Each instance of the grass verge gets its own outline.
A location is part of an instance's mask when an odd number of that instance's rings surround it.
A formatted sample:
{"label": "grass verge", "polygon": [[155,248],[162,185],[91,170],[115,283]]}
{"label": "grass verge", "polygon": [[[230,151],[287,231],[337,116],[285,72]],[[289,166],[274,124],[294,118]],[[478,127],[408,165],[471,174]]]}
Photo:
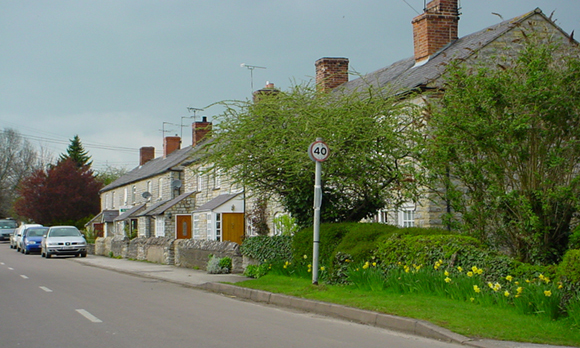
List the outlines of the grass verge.
{"label": "grass verge", "polygon": [[409,294],[404,295],[391,293],[387,290],[374,292],[360,290],[350,286],[330,285],[323,284],[318,286],[312,285],[308,279],[269,274],[258,279],[241,282],[234,285],[238,286],[261,290],[309,299],[334,303],[362,309],[411,318],[425,320],[463,335],[474,338],[484,338],[500,340],[557,345],[580,346],[580,329],[574,326],[568,318],[552,321],[540,316],[520,314],[508,308],[499,308],[432,296]]}

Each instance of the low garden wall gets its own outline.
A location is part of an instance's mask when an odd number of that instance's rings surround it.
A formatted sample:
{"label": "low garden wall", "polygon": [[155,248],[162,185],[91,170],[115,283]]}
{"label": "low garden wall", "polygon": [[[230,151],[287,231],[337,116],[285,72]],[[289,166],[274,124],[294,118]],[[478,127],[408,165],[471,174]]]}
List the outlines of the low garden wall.
{"label": "low garden wall", "polygon": [[93,254],[102,256],[117,257],[177,266],[205,270],[210,255],[217,257],[230,257],[232,260],[232,273],[242,273],[244,269],[243,265],[242,256],[237,243],[229,242],[205,241],[188,239],[156,238],[158,237],[146,238],[137,238],[130,240],[125,237],[114,236],[116,237],[97,238],[92,251],[89,247],[89,252],[93,251]]}

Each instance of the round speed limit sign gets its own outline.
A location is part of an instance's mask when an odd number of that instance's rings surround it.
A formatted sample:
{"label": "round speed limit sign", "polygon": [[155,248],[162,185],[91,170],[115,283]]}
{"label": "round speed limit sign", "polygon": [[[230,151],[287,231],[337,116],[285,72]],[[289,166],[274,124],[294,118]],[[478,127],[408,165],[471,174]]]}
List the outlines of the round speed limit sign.
{"label": "round speed limit sign", "polygon": [[309,150],[309,154],[310,158],[314,161],[320,162],[324,162],[329,157],[330,153],[329,147],[322,141],[315,141],[310,145]]}

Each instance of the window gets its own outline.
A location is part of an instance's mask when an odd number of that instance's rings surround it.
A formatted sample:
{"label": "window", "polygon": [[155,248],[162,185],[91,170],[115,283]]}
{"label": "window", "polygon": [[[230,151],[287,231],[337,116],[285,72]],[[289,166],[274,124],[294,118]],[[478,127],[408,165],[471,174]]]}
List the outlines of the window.
{"label": "window", "polygon": [[218,212],[215,216],[216,220],[215,229],[215,234],[217,242],[222,240],[221,231],[221,214],[219,213]]}
{"label": "window", "polygon": [[159,178],[158,183],[158,192],[157,196],[159,200],[162,200],[163,198],[163,178]]}
{"label": "window", "polygon": [[214,182],[214,189],[219,189],[221,186],[221,171],[220,169],[216,169],[214,172],[214,178],[213,176]]}
{"label": "window", "polygon": [[214,236],[212,222],[212,213],[207,213],[206,215],[206,219],[207,237],[205,237],[209,240],[215,240]]}
{"label": "window", "polygon": [[115,207],[115,191],[112,192],[111,204],[111,208],[114,209]]}
{"label": "window", "polygon": [[404,227],[414,227],[415,214],[414,208],[410,207],[402,207],[398,214],[399,222],[399,226]]}
{"label": "window", "polygon": [[197,177],[197,191],[200,192],[202,191],[202,175],[201,171],[199,171]]}
{"label": "window", "polygon": [[155,221],[156,221],[156,225],[155,236],[158,237],[164,237],[165,235],[165,217],[163,216],[156,216]]}
{"label": "window", "polygon": [[105,204],[105,209],[109,209],[110,208],[109,193],[108,193],[106,194],[105,195],[105,199],[104,206]]}
{"label": "window", "polygon": [[200,229],[199,225],[200,223],[199,218],[200,218],[199,214],[194,214],[193,217],[193,238],[196,239],[200,239]]}
{"label": "window", "polygon": [[[148,192],[150,194],[152,193],[152,185],[151,181],[147,181],[146,192]],[[147,199],[148,202],[151,198],[151,195],[150,195],[145,199]]]}
{"label": "window", "polygon": [[128,189],[126,186],[124,189],[124,193],[123,206],[127,206],[128,204]]}
{"label": "window", "polygon": [[131,202],[134,203],[136,202],[136,187],[134,184],[132,187],[131,198]]}

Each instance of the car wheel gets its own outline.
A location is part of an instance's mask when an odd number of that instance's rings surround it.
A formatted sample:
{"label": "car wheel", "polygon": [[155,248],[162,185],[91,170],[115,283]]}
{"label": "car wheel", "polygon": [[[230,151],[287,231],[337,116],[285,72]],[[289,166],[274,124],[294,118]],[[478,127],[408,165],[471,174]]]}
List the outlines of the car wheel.
{"label": "car wheel", "polygon": [[26,255],[30,253],[28,249],[23,249],[23,253]]}
{"label": "car wheel", "polygon": [[87,256],[87,253],[85,252],[81,253],[80,256],[84,258],[85,257]]}
{"label": "car wheel", "polygon": [[45,255],[46,258],[51,258],[52,255],[50,253],[46,252]]}

